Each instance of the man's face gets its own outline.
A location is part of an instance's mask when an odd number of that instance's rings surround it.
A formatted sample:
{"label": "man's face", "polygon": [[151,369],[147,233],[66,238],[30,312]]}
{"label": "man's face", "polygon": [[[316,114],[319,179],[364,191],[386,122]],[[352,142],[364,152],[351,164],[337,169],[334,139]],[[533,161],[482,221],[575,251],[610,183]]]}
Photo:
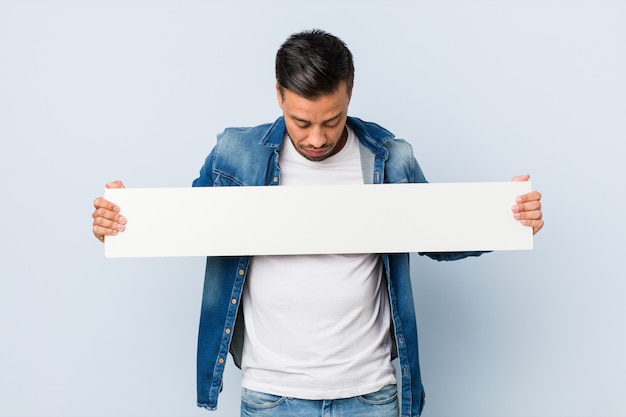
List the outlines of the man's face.
{"label": "man's face", "polygon": [[311,100],[302,97],[285,88],[283,97],[277,85],[278,102],[283,112],[287,131],[296,150],[304,157],[312,161],[321,161],[339,152],[345,144],[347,139],[346,121],[350,97],[345,83],[342,83],[336,92]]}

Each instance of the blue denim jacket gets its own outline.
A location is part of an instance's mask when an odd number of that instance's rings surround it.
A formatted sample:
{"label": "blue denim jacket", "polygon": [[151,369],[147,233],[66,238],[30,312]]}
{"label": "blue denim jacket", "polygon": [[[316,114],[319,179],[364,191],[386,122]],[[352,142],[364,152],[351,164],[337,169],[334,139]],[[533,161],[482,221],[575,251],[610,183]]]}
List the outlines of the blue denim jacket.
{"label": "blue denim jacket", "polygon": [[[243,342],[244,319],[240,307],[241,296],[249,265],[250,257],[207,257],[200,322],[197,358],[197,390],[198,406],[213,410],[217,408],[217,399],[222,386],[222,376],[229,351],[236,364],[240,368]],[[280,184],[280,170],[278,159],[285,132],[284,118],[280,117],[274,123],[247,128],[228,128],[218,136],[217,143],[207,158],[198,178],[193,182],[193,186],[274,186]],[[398,358],[402,381],[401,404],[401,416],[406,417],[418,416],[423,409],[424,395],[419,366],[417,330],[411,285],[408,253],[395,254],[381,254],[384,267],[392,315],[393,355]],[[414,156],[411,145],[376,124],[349,117],[347,122],[360,141],[362,169],[366,183],[418,183],[427,182]],[[452,260],[481,254],[476,252],[457,253],[430,253],[426,255],[438,260]],[[384,227],[384,216],[371,220]]]}

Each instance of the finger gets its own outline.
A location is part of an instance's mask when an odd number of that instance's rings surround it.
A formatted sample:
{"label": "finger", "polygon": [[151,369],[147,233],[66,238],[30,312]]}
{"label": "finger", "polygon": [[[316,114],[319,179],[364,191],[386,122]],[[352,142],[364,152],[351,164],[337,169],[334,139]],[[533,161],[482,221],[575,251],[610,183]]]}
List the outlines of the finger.
{"label": "finger", "polygon": [[518,176],[514,176],[512,179],[512,181],[517,182],[521,182],[528,181],[530,177],[530,175],[528,174],[523,174],[525,175]]}
{"label": "finger", "polygon": [[513,216],[516,220],[538,220],[542,219],[542,212],[539,210],[535,210],[531,211],[515,212]]}
{"label": "finger", "polygon": [[540,192],[536,191],[532,191],[530,192],[517,197],[516,199],[516,203],[520,204],[532,201],[540,201],[542,196]]}
{"label": "finger", "polygon": [[116,235],[118,232],[118,230],[104,227],[94,224],[92,230],[96,238],[102,242],[104,242],[104,237],[108,235]]}
{"label": "finger", "polygon": [[121,231],[124,230],[126,222],[126,218],[118,214],[112,217],[100,216],[94,216],[93,225],[101,226],[101,227],[113,229]]}
{"label": "finger", "polygon": [[511,208],[514,213],[517,213],[531,211],[541,211],[542,206],[540,201],[531,201],[529,202],[515,205]]}
{"label": "finger", "polygon": [[94,212],[94,218],[96,213],[103,214],[106,212],[116,213],[120,213],[120,207],[115,204],[101,197],[95,199],[93,204],[96,210]]}

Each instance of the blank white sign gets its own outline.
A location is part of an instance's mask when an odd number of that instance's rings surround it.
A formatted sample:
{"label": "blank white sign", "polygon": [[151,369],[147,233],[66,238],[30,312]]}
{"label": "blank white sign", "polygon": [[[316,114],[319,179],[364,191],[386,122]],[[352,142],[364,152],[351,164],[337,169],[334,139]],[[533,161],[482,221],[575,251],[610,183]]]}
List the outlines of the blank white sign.
{"label": "blank white sign", "polygon": [[512,208],[516,197],[530,191],[532,186],[527,182],[493,183],[384,184],[374,185],[302,187],[290,186],[125,189],[105,189],[105,198],[119,205],[122,213],[128,220],[125,231],[105,238],[105,256],[111,257],[224,256],[263,255],[422,252],[533,249],[532,230],[513,218]]}

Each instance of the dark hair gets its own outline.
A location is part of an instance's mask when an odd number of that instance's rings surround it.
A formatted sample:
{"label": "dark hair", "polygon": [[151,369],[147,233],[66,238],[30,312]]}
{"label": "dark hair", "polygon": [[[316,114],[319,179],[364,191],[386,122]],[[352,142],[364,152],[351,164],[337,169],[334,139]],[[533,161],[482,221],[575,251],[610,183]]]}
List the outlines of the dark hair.
{"label": "dark hair", "polygon": [[351,93],[354,77],[354,67],[352,55],[344,42],[335,36],[318,29],[304,31],[291,35],[281,46],[276,55],[276,79],[283,97],[285,88],[307,99],[314,99],[320,96],[335,93],[342,81],[346,82],[348,94]]}

